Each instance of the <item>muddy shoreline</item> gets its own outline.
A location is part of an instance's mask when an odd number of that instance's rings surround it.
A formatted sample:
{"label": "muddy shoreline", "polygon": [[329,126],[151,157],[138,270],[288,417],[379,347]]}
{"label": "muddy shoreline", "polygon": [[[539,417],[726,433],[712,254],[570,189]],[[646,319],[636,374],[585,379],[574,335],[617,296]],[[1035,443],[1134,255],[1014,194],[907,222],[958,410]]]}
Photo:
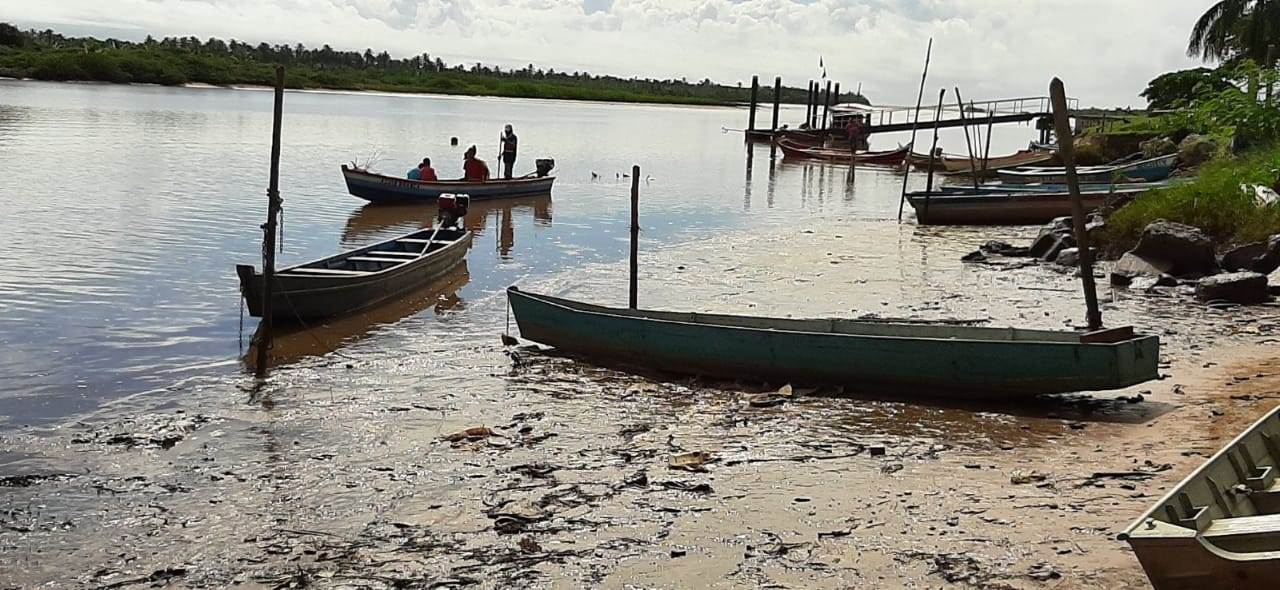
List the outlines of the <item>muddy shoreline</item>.
{"label": "muddy shoreline", "polygon": [[[24,429],[0,438],[6,453],[0,490],[0,587],[366,587],[836,587],[1143,588],[1148,584],[1132,553],[1114,536],[1161,494],[1280,398],[1280,363],[1270,351],[1280,331],[1280,311],[1274,306],[1214,310],[1141,294],[1108,291],[1103,302],[1109,325],[1128,323],[1162,336],[1162,379],[1123,391],[1066,396],[1017,405],[874,401],[831,390],[796,389],[778,405],[752,403],[783,384],[731,383],[628,375],[523,347],[506,351],[498,341],[501,324],[466,327],[452,340],[400,343],[393,337],[365,340],[334,355],[301,358],[263,385],[191,382],[174,387],[177,397],[131,399],[54,428]],[[1076,279],[1040,266],[963,265],[958,257],[990,236],[834,218],[802,232],[766,237],[743,232],[643,254],[642,299],[669,308],[768,314],[990,319],[991,324],[1055,328],[1079,323],[1083,315]],[[617,265],[589,267],[532,286],[606,303],[616,296]],[[673,469],[673,456],[709,452],[705,465]],[[891,245],[875,252],[859,251],[846,236]],[[503,305],[496,296],[468,303],[472,308]]]}

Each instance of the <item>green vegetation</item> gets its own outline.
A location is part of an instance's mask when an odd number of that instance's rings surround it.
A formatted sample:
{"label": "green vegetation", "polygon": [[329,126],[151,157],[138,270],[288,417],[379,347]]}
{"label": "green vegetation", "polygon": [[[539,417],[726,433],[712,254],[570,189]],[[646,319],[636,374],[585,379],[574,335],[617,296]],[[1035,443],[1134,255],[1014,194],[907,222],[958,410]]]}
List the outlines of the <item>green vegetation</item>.
{"label": "green vegetation", "polygon": [[1203,230],[1220,244],[1243,243],[1261,240],[1280,231],[1280,206],[1259,206],[1252,191],[1244,191],[1241,185],[1261,185],[1280,190],[1280,148],[1269,148],[1250,152],[1239,157],[1221,158],[1210,162],[1201,168],[1198,177],[1189,183],[1146,193],[1116,212],[1108,219],[1105,237],[1109,249],[1116,252],[1132,247],[1146,226],[1158,218],[1195,226]]}
{"label": "green vegetation", "polygon": [[[286,85],[292,88],[313,88],[607,101],[719,105],[749,101],[749,88],[716,84],[708,79],[693,83],[683,80],[626,79],[579,72],[569,73],[529,66],[508,70],[476,63],[469,67],[448,64],[427,54],[398,59],[385,52],[337,51],[327,45],[317,49],[296,45],[252,45],[234,40],[183,38],[147,39],[142,42],[65,37],[52,31],[22,31],[6,23],[0,23],[0,76],[62,81],[70,80],[175,85],[188,83],[272,85],[276,63],[287,66]],[[783,87],[783,102],[804,103],[807,89]],[[760,89],[759,100],[764,103],[773,102],[772,86]],[[854,93],[841,93],[841,101],[868,102]]]}
{"label": "green vegetation", "polygon": [[1150,109],[1170,109],[1179,107],[1191,101],[1200,93],[1207,91],[1220,91],[1232,88],[1232,83],[1219,70],[1202,67],[1163,74],[1152,80],[1140,95],[1148,100]]}

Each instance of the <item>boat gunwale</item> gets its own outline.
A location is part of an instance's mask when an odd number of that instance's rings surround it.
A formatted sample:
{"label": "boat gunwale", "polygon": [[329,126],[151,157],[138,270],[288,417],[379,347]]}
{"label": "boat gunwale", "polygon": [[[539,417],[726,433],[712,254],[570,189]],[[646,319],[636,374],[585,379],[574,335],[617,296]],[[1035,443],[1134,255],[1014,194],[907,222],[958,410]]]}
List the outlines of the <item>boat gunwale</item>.
{"label": "boat gunwale", "polygon": [[[1132,338],[1111,342],[1056,341],[1048,340],[1005,340],[945,337],[855,334],[772,328],[759,328],[718,324],[700,324],[696,322],[672,320],[642,316],[638,317],[609,312],[628,311],[646,312],[659,310],[632,310],[608,307],[574,301],[547,295],[537,294],[524,291],[515,286],[507,288],[508,299],[513,292],[538,302],[573,312],[605,317],[656,322],[666,324],[689,325],[758,332],[763,331],[814,336],[849,337],[896,341],[917,340],[972,344],[980,343],[985,344],[997,343],[1051,345],[1094,348],[1112,348],[1158,338],[1154,335],[1136,335]],[[723,314],[688,312],[664,312],[669,313],[688,313],[712,318],[716,317],[798,321],[794,318],[775,318],[760,316],[736,316]],[[860,322],[856,319],[832,318],[808,318],[819,321],[837,321],[875,325],[888,325],[913,327],[920,325],[889,322]],[[998,330],[1016,330],[1032,334],[1067,334],[1079,337],[1085,333],[1047,330],[1032,330],[1013,328],[990,328],[974,327],[978,329]],[[606,311],[576,308],[560,302],[566,302]]]}

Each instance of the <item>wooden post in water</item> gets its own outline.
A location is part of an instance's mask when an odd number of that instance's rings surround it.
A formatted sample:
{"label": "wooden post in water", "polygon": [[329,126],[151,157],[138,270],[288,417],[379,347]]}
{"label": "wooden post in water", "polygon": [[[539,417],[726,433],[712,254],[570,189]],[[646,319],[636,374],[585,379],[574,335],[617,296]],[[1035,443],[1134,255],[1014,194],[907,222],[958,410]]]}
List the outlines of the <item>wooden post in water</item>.
{"label": "wooden post in water", "polygon": [[639,205],[639,189],[640,169],[639,165],[633,165],[632,172],[631,203],[630,252],[629,301],[629,309],[637,309],[638,301],[638,234],[640,230],[638,209]]}
{"label": "wooden post in water", "polygon": [[971,166],[970,170],[974,188],[978,189],[977,167],[973,144],[971,139],[969,130],[970,126],[966,116],[963,101],[958,87],[955,87],[955,91],[961,124],[964,129],[970,164]]}
{"label": "wooden post in water", "polygon": [[840,104],[840,83],[836,81],[832,95],[832,102],[831,104],[833,112],[832,113],[832,123],[834,126],[834,107]]}
{"label": "wooden post in water", "polygon": [[[912,157],[914,153],[914,143],[916,139],[923,96],[927,79],[929,64],[931,60],[932,38],[931,38],[928,45],[924,69],[918,95],[918,99],[912,129],[911,141],[908,145],[908,155],[904,161],[905,163],[904,175],[898,215],[898,221],[901,222],[907,189],[908,180],[912,163]],[[860,96],[861,85],[860,83],[858,93]]]}
{"label": "wooden post in water", "polygon": [[932,144],[929,154],[925,203],[925,213],[927,214],[933,187],[934,169],[939,133],[940,118],[942,113],[946,90],[943,88],[940,92],[938,103],[935,113],[934,130]]}
{"label": "wooden post in water", "polygon": [[1079,254],[1080,271],[1086,300],[1088,329],[1091,331],[1101,329],[1102,319],[1098,304],[1093,272],[1093,256],[1089,246],[1084,212],[1074,158],[1073,138],[1064,85],[1060,79],[1054,77],[1050,89],[1059,153],[1064,165],[1071,203],[1073,226]]}
{"label": "wooden post in water", "polygon": [[987,173],[989,170],[989,164],[990,150],[994,120],[994,109],[988,106],[988,111],[989,115],[988,120],[988,126],[986,138],[982,169],[982,175],[984,179],[987,178]]}
{"label": "wooden post in water", "polygon": [[813,124],[814,89],[814,81],[810,80],[808,85],[808,89],[806,99],[806,114],[804,123],[807,128],[812,128]]}
{"label": "wooden post in water", "polygon": [[[782,85],[781,76],[775,77],[773,102],[771,134],[771,139],[776,139],[779,126],[780,104]],[[771,151],[770,158],[776,157],[777,146],[775,141],[771,141],[770,147]]]}
{"label": "wooden post in water", "polygon": [[281,147],[281,129],[285,71],[283,66],[277,66],[274,96],[273,124],[268,195],[268,210],[266,223],[262,226],[264,233],[263,256],[263,268],[262,319],[258,332],[255,374],[256,378],[263,378],[267,375],[268,355],[273,339],[273,321],[272,304],[274,285],[277,222],[282,204],[278,191],[279,162]]}
{"label": "wooden post in water", "polygon": [[826,131],[830,104],[832,85],[831,81],[829,79],[826,84],[824,92],[822,95],[823,106],[821,114],[821,119],[819,123],[819,128]]}
{"label": "wooden post in water", "polygon": [[749,121],[748,128],[745,139],[749,142],[753,139],[752,135],[755,130],[756,116],[758,100],[758,91],[759,89],[758,76],[753,75],[750,93],[749,114]]}

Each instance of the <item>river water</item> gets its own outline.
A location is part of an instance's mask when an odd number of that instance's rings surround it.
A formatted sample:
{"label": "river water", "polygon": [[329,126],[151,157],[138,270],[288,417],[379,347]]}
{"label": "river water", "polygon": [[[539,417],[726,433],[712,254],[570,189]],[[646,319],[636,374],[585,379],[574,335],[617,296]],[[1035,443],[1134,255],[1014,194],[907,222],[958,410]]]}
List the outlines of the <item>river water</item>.
{"label": "river water", "polygon": [[[767,145],[748,153],[733,129],[747,120],[742,109],[313,92],[286,94],[281,186],[285,211],[281,264],[307,260],[423,226],[435,213],[431,206],[368,207],[346,193],[337,166],[354,158],[396,175],[428,155],[444,177],[458,174],[461,150],[473,143],[496,153],[498,130],[509,121],[521,138],[521,173],[538,157],[556,158],[558,179],[551,197],[476,204],[466,224],[478,234],[464,267],[439,284],[386,306],[280,337],[269,381],[254,384],[241,360],[256,323],[242,317],[234,265],[259,261],[269,151],[271,92],[251,89],[180,89],[0,81],[0,160],[6,164],[0,228],[0,587],[118,587],[176,581],[191,587],[735,587],[910,587],[946,580],[1020,588],[1046,564],[1108,588],[1141,575],[1113,536],[1146,501],[1137,491],[1119,508],[1084,513],[1070,506],[1115,506],[1108,489],[1092,486],[1009,486],[1013,470],[1123,471],[1149,457],[1108,439],[1146,433],[1152,447],[1168,446],[1151,421],[1170,411],[1183,439],[1197,438],[1208,389],[1191,386],[1208,342],[1267,343],[1280,328],[1274,309],[1221,311],[1172,303],[1172,295],[1101,290],[1106,320],[1162,336],[1162,368],[1175,378],[1120,392],[1011,406],[866,401],[831,392],[809,392],[780,407],[756,408],[748,400],[762,385],[627,375],[501,343],[507,285],[613,305],[626,301],[630,166],[642,166],[640,305],[664,309],[800,316],[954,318],[1038,328],[1072,327],[1084,316],[1077,278],[1044,266],[962,264],[960,257],[988,239],[1026,240],[1036,228],[923,228],[896,221],[902,177],[890,171],[770,160]],[[717,460],[703,473],[671,471],[668,458],[685,451],[711,451]],[[1015,125],[997,130],[992,154],[1023,148],[1035,131]],[[479,441],[450,441],[446,435],[481,425],[500,433]],[[963,133],[943,133],[944,149],[963,152]],[[876,138],[877,149],[907,141],[900,135]]]}
{"label": "river water", "polygon": [[[0,160],[6,163],[5,199],[0,200],[0,346],[0,425],[44,423],[93,409],[105,402],[141,392],[159,392],[187,379],[240,374],[240,351],[255,322],[242,325],[234,263],[257,263],[269,153],[271,92],[261,90],[193,89],[4,81],[0,83]],[[439,332],[493,327],[492,309],[471,312],[467,303],[490,298],[508,285],[626,257],[629,183],[622,175],[635,163],[642,167],[643,248],[650,249],[748,226],[788,232],[812,218],[845,213],[872,220],[895,217],[900,177],[883,171],[862,171],[856,184],[845,184],[842,168],[769,163],[767,148],[758,148],[749,170],[740,135],[723,130],[744,126],[744,110],[543,101],[290,91],[285,102],[281,179],[285,210],[281,264],[307,260],[429,224],[432,207],[366,207],[345,192],[338,165],[357,159],[391,175],[401,173],[424,155],[433,158],[442,176],[460,173],[461,149],[476,143],[482,156],[496,151],[501,124],[511,122],[521,137],[521,172],[537,157],[556,158],[558,179],[552,198],[476,205],[469,225],[479,233],[467,263],[469,274],[446,294],[447,306],[420,300],[296,340],[303,353],[321,351],[391,323],[390,331],[430,339]],[[1021,126],[998,133],[995,152],[1023,145],[1034,132]],[[888,147],[905,139],[897,136],[876,139]],[[952,131],[950,150],[964,138]],[[787,108],[782,120],[799,116]]]}

